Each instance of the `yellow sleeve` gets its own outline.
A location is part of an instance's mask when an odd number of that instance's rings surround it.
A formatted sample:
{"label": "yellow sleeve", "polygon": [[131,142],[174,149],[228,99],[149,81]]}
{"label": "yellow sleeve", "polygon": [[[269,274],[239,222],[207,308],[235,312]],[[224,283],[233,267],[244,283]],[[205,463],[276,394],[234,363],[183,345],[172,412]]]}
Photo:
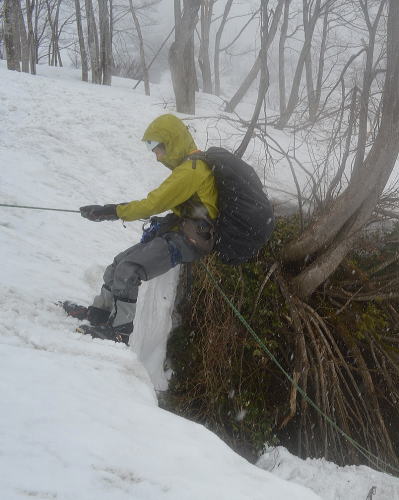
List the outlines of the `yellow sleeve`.
{"label": "yellow sleeve", "polygon": [[149,193],[146,199],[131,202],[124,205],[118,205],[116,211],[119,218],[128,221],[132,221],[151,216],[171,209],[188,200],[199,188],[198,184],[201,180],[200,176],[196,176],[196,170],[191,168],[191,162],[186,162],[174,169],[169,177],[157,188]]}

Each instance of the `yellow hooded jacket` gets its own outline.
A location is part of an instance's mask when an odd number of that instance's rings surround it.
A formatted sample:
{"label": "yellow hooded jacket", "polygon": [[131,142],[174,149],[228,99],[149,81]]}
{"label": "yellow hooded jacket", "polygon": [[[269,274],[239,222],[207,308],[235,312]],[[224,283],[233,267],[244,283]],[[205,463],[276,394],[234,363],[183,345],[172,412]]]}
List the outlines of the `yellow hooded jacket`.
{"label": "yellow hooded jacket", "polygon": [[146,199],[131,202],[124,205],[118,205],[116,210],[118,217],[126,221],[132,221],[149,217],[167,210],[171,210],[179,216],[216,218],[218,214],[217,203],[217,191],[214,177],[211,170],[205,162],[197,160],[194,165],[192,160],[186,160],[187,156],[198,149],[190,133],[184,123],[178,118],[170,114],[166,114],[159,117],[150,124],[144,134],[143,141],[155,141],[159,143],[163,143],[166,149],[166,153],[161,162],[172,171],[169,177],[157,188],[149,193]]}

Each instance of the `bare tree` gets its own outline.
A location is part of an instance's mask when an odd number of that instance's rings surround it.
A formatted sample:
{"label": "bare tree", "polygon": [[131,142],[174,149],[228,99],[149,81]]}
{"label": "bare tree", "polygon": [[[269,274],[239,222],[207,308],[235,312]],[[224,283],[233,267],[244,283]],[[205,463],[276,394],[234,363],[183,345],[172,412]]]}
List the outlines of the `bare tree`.
{"label": "bare tree", "polygon": [[318,255],[293,281],[299,296],[304,297],[311,295],[318,286],[326,280],[342,261],[351,248],[374,211],[384,188],[390,176],[399,152],[399,121],[397,117],[399,106],[399,88],[397,84],[399,75],[399,4],[394,0],[390,0],[389,5],[386,79],[384,88],[381,121],[378,133],[372,146],[361,168],[354,169],[349,185],[343,193],[338,196],[331,207],[323,214],[319,216],[297,240],[290,243],[285,249],[284,256],[285,261],[298,261]]}
{"label": "bare tree", "polygon": [[[329,16],[332,3],[327,3],[325,6],[322,35],[319,56],[316,83],[315,89],[309,86],[308,88],[309,116],[311,122],[315,122],[319,108],[321,99],[323,80],[325,61],[327,46],[327,41],[329,25]],[[311,78],[312,74],[311,65],[307,71],[307,78]]]}
{"label": "bare tree", "polygon": [[110,20],[109,9],[108,11],[107,0],[98,0],[99,8],[100,45],[100,63],[101,83],[105,85],[111,85],[112,77],[112,48],[111,43]]}
{"label": "bare tree", "polygon": [[18,23],[20,42],[20,54],[22,66],[22,71],[29,73],[29,62],[30,64],[28,37],[26,29],[25,23],[20,0],[16,1],[16,6],[18,18]]}
{"label": "bare tree", "polygon": [[48,24],[48,21],[46,0],[35,0],[34,5],[32,2],[32,6],[33,12],[32,11],[33,35],[33,46],[32,51],[34,52],[34,56],[36,64],[39,62],[39,53],[41,45],[45,42],[45,36]]}
{"label": "bare tree", "polygon": [[60,33],[59,29],[59,25],[60,9],[62,0],[46,0],[47,10],[47,17],[48,21],[51,31],[51,36],[49,45],[48,56],[48,62],[49,66],[62,66],[62,62],[59,44]]}
{"label": "bare tree", "polygon": [[228,16],[232,6],[234,0],[227,0],[224,10],[221,22],[217,31],[215,39],[214,60],[214,75],[215,93],[218,97],[221,91],[220,84],[220,50],[221,40],[224,29],[227,22]]}
{"label": "bare tree", "polygon": [[[268,50],[270,43],[268,43],[268,38],[269,34],[268,30],[269,18],[268,8],[269,0],[262,0],[260,9],[261,21],[260,30],[261,40],[260,63],[260,78],[257,101],[254,110],[252,118],[245,135],[239,147],[235,152],[237,156],[242,157],[253,135],[254,130],[259,118],[259,117],[269,84],[269,74],[267,62]],[[278,11],[274,15],[280,16],[279,15]]]}
{"label": "bare tree", "polygon": [[137,34],[139,39],[140,55],[140,59],[142,71],[142,78],[144,82],[145,91],[146,95],[150,95],[150,90],[148,69],[145,55],[144,42],[141,29],[139,20],[136,13],[132,0],[129,0],[130,9],[133,19]]}
{"label": "bare tree", "polygon": [[[316,24],[322,11],[322,0],[315,0],[315,2],[307,0],[303,0],[304,34],[304,42],[300,52],[297,65],[293,79],[290,95],[287,105],[276,124],[276,128],[282,128],[286,126],[294,111],[298,103],[300,86],[303,72],[306,61],[309,63],[309,56],[311,49],[313,36]],[[308,70],[311,74],[311,69],[308,63]],[[310,86],[311,75],[310,73],[309,78],[309,84]],[[309,92],[313,95],[313,88]],[[313,11],[311,8],[313,4]],[[330,0],[326,0],[328,3]]]}
{"label": "bare tree", "polygon": [[81,8],[79,0],[75,0],[75,5],[76,19],[78,35],[80,52],[81,59],[82,77],[82,81],[88,81],[88,62],[86,49],[81,16]]}
{"label": "bare tree", "polygon": [[[5,59],[4,48],[4,23],[3,21],[0,25],[0,60]],[[3,15],[0,17],[4,17],[4,8],[3,11]]]}
{"label": "bare tree", "polygon": [[[259,73],[261,67],[262,57],[262,49],[261,49],[250,71],[234,95],[226,105],[225,111],[229,112],[233,112],[236,107],[245,95]],[[267,38],[267,45],[265,49],[267,52],[276,34],[283,9],[285,0],[279,0],[276,8],[274,14]]]}
{"label": "bare tree", "polygon": [[363,162],[366,149],[367,136],[368,118],[369,105],[371,86],[375,77],[374,58],[376,38],[377,31],[383,10],[386,4],[386,0],[381,0],[374,20],[371,19],[367,1],[359,0],[359,4],[365,20],[369,36],[368,43],[366,47],[366,56],[365,69],[363,75],[363,82],[360,97],[360,105],[359,128],[358,141],[354,169],[355,171],[362,167]]}
{"label": "bare tree", "polygon": [[19,29],[19,19],[17,7],[15,0],[5,0],[4,7],[4,33],[5,47],[7,58],[7,68],[10,70],[20,71],[20,52]]}
{"label": "bare tree", "polygon": [[196,79],[194,57],[194,33],[195,27],[198,21],[198,13],[200,6],[201,0],[183,0],[183,12],[180,0],[174,0],[175,26],[175,40],[172,44],[169,51],[169,61],[171,72],[173,85],[176,101],[176,108],[178,112],[195,114],[195,99]]}
{"label": "bare tree", "polygon": [[92,75],[92,82],[97,84],[101,84],[100,56],[100,52],[98,34],[97,28],[92,1],[93,0],[85,0],[85,5],[87,24],[88,42]]}
{"label": "bare tree", "polygon": [[31,10],[28,0],[27,2],[27,15],[29,34],[28,34],[21,2],[20,0],[7,0],[4,5],[4,10],[5,18],[4,25],[6,50],[10,57],[7,57],[9,69],[15,69],[19,71],[21,68],[23,72],[29,72],[31,67],[31,72],[35,74],[35,61],[33,56],[32,58]]}
{"label": "bare tree", "polygon": [[109,8],[110,28],[110,38],[111,48],[113,44],[114,29],[115,25],[115,16],[114,14],[115,8],[113,0],[109,0]]}
{"label": "bare tree", "polygon": [[35,0],[26,0],[26,10],[28,30],[28,47],[30,63],[31,73],[36,75],[36,56],[35,41],[35,37],[33,23],[33,13],[35,6]]}
{"label": "bare tree", "polygon": [[203,83],[203,91],[207,93],[212,93],[212,79],[210,57],[209,53],[210,39],[210,31],[215,0],[201,0],[201,14],[200,18],[201,22],[201,33],[199,53],[199,65],[201,70]]}
{"label": "bare tree", "polygon": [[288,31],[289,13],[290,8],[291,0],[285,0],[284,6],[284,10],[283,21],[280,32],[279,45],[279,86],[280,108],[280,115],[284,113],[286,109],[286,90],[285,67],[285,45]]}

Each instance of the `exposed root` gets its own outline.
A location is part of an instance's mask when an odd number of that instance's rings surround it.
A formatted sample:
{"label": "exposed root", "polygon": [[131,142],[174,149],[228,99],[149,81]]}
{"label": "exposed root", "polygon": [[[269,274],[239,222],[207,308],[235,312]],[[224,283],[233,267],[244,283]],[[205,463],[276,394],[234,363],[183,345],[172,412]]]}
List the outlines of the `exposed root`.
{"label": "exposed root", "polygon": [[[352,283],[345,281],[343,296],[336,293],[337,287],[331,284],[310,302],[302,301],[291,293],[287,280],[277,265],[269,260],[239,269],[229,268],[224,271],[211,257],[207,264],[213,275],[220,279],[221,286],[245,317],[250,318],[253,328],[293,379],[339,428],[373,454],[394,465],[398,465],[399,431],[392,423],[399,421],[399,333],[391,327],[398,323],[399,315],[395,301],[377,306],[369,302],[356,302],[357,297],[370,291],[378,283],[378,293],[386,287],[392,287],[396,276],[389,279],[381,276],[381,271],[390,267],[380,265],[379,273],[370,275],[357,273]],[[176,369],[176,382],[172,389],[177,397],[180,412],[209,426],[235,448],[243,441],[249,442],[257,451],[276,434],[282,443],[301,456],[325,457],[338,463],[365,463],[365,457],[335,428],[300,395],[295,384],[291,384],[241,324],[200,266],[194,268],[194,290],[187,323],[190,333],[182,353],[183,365]]]}

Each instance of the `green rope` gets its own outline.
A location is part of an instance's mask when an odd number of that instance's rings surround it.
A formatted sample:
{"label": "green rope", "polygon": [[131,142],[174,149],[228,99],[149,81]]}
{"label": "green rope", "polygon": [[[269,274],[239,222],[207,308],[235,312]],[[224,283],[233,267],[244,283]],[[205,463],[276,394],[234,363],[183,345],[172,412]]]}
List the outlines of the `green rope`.
{"label": "green rope", "polygon": [[[283,367],[272,353],[256,333],[225,293],[215,278],[204,263],[200,262],[204,268],[213,283],[224,299],[247,330],[253,337],[261,348],[282,372],[301,395],[326,421],[350,443],[370,462],[379,470],[385,472],[389,469],[399,474],[399,469],[396,467],[384,461],[365,448],[347,434],[326,414],[320,409],[317,405],[307,394],[294,380],[290,375]],[[385,471],[380,465],[385,466]]]}
{"label": "green rope", "polygon": [[67,212],[76,213],[80,213],[80,211],[78,210],[61,209],[44,207],[26,206],[17,205],[5,204],[0,204],[0,207],[16,208],[31,209],[39,210],[52,211]]}

